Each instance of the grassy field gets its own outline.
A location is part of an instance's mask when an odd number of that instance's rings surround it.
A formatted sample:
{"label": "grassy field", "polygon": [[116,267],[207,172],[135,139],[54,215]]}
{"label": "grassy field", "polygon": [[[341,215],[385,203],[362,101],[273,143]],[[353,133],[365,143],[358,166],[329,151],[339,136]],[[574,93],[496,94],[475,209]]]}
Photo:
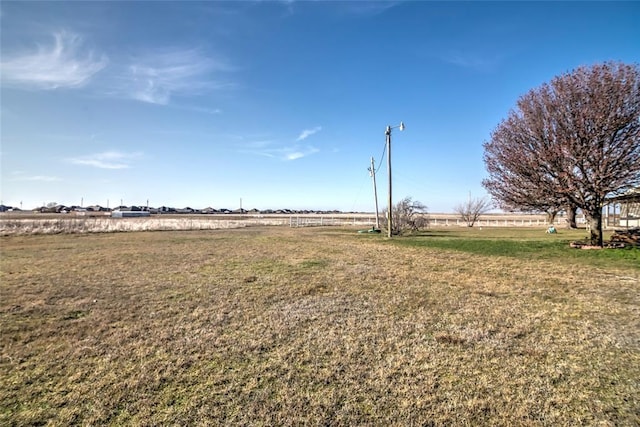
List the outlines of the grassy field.
{"label": "grassy field", "polygon": [[640,425],[640,250],[571,250],[566,243],[584,236],[580,231],[547,235],[540,229],[437,230],[392,240],[347,229],[274,227],[192,232],[162,232],[2,237],[0,241],[0,425],[302,425],[489,425],[493,426]]}

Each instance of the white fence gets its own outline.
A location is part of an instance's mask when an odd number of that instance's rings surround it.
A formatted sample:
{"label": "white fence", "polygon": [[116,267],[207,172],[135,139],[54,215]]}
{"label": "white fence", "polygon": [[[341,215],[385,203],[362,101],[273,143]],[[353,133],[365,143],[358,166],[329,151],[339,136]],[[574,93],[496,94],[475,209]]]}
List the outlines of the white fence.
{"label": "white fence", "polygon": [[[234,215],[155,215],[145,218],[127,218],[93,217],[58,215],[39,218],[38,215],[0,215],[0,235],[75,233],[94,233],[161,230],[208,230],[238,228],[253,226],[278,226],[301,227],[326,226],[349,226],[367,228],[375,226],[375,214],[355,214],[308,214]],[[483,216],[475,223],[475,227],[547,227],[545,215],[526,215],[488,214]],[[429,227],[466,227],[467,223],[452,214],[429,214]],[[555,225],[564,226],[565,218],[556,218]],[[383,227],[386,222],[385,218],[380,217],[380,222]],[[584,224],[584,218],[578,217],[578,224]]]}
{"label": "white fence", "polygon": [[289,216],[289,226],[292,227],[327,226],[359,226],[366,227],[376,225],[375,216],[367,216],[355,215],[351,217],[347,216]]}
{"label": "white fence", "polygon": [[[546,220],[537,218],[523,219],[510,219],[507,218],[503,219],[480,219],[475,222],[474,227],[538,227],[547,226],[548,224]],[[461,226],[467,226],[466,222],[460,219],[452,218],[434,218],[430,220],[430,226],[434,227]],[[565,223],[564,219],[554,221],[554,225],[564,225]]]}

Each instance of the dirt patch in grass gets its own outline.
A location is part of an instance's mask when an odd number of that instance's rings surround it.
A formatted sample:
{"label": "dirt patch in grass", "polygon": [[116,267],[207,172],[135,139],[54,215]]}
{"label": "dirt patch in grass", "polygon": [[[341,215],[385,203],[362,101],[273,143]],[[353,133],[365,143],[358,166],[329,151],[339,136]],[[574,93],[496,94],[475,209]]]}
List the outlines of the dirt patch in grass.
{"label": "dirt patch in grass", "polygon": [[554,259],[483,255],[446,248],[389,244],[382,236],[362,236],[350,230],[252,228],[243,230],[3,237],[0,264],[0,425],[80,424],[413,425],[556,425],[561,424],[636,425],[640,424],[640,275],[638,267],[567,264]]}

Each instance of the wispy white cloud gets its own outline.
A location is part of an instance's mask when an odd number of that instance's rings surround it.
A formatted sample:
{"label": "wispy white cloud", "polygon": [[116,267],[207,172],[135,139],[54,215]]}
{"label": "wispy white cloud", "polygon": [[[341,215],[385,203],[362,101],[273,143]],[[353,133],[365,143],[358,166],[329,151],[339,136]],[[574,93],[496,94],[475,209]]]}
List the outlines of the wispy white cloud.
{"label": "wispy white cloud", "polygon": [[173,107],[182,110],[195,112],[204,114],[215,115],[222,114],[222,110],[218,108],[210,108],[194,106],[182,105],[173,105]]}
{"label": "wispy white cloud", "polygon": [[376,1],[360,1],[346,2],[342,5],[348,13],[358,15],[373,16],[381,14],[390,9],[402,3],[402,1],[391,0],[393,1],[380,0]]}
{"label": "wispy white cloud", "polygon": [[248,138],[241,136],[236,136],[235,139],[239,141],[236,145],[240,147],[239,151],[243,153],[287,161],[297,160],[314,154],[320,152],[318,148],[303,141],[312,135],[323,129],[319,126],[314,128],[303,130],[295,140],[285,143],[268,137],[263,135]]}
{"label": "wispy white cloud", "polygon": [[205,56],[197,49],[166,51],[161,53],[149,54],[135,59],[127,68],[121,80],[123,85],[119,89],[119,94],[144,102],[162,105],[168,105],[173,94],[186,95],[196,95],[212,90],[230,86],[230,84],[213,80],[212,72],[228,71],[232,68],[223,61],[213,59]]}
{"label": "wispy white cloud", "polygon": [[50,182],[61,181],[63,180],[59,177],[55,176],[39,175],[35,175],[31,176],[27,175],[18,174],[11,179],[13,181],[31,181]]}
{"label": "wispy white cloud", "polygon": [[285,160],[295,160],[304,157],[305,154],[301,152],[294,152],[287,154],[285,158],[287,159]]}
{"label": "wispy white cloud", "polygon": [[266,139],[268,140],[252,140],[251,142],[247,143],[247,146],[257,149],[268,147],[269,145],[273,144],[274,140],[270,140]]}
{"label": "wispy white cloud", "polygon": [[290,161],[299,159],[318,153],[320,150],[315,147],[311,146],[302,147],[297,145],[292,147],[287,147],[282,150],[285,160]]}
{"label": "wispy white cloud", "polygon": [[249,146],[245,149],[241,150],[242,152],[265,157],[281,159],[281,160],[290,161],[300,159],[319,152],[320,150],[312,146],[303,146],[300,144],[296,144],[288,146],[274,146],[271,144],[265,144],[261,145],[255,144],[257,145]]}
{"label": "wispy white cloud", "polygon": [[93,76],[104,68],[108,62],[107,56],[101,55],[97,58],[92,51],[82,52],[83,39],[80,35],[66,31],[61,31],[53,34],[54,41],[53,45],[47,46],[38,45],[36,52],[19,53],[12,55],[4,55],[5,59],[0,63],[3,84],[10,86],[31,89],[79,88],[87,84]]}
{"label": "wispy white cloud", "polygon": [[320,131],[322,129],[321,125],[311,129],[307,129],[303,130],[297,138],[296,141],[302,141],[309,137],[310,136]]}
{"label": "wispy white cloud", "polygon": [[479,53],[475,52],[451,51],[441,56],[441,59],[445,62],[461,67],[479,71],[491,71],[501,63],[501,57],[495,55]]}
{"label": "wispy white cloud", "polygon": [[[347,17],[356,16],[362,16],[366,17],[375,16],[382,14],[386,11],[406,1],[407,0],[378,0],[362,1],[334,2],[335,9],[338,13]],[[285,12],[284,17],[295,15],[297,4],[304,3],[304,1],[298,0],[278,0],[274,2],[273,0],[258,0],[252,4],[259,5],[262,3],[276,3],[281,5]]]}
{"label": "wispy white cloud", "polygon": [[68,161],[73,164],[88,166],[104,169],[125,169],[130,168],[133,161],[134,160],[143,154],[138,152],[131,153],[127,153],[116,151],[106,151],[108,152],[97,153],[89,155],[72,158],[69,158]]}

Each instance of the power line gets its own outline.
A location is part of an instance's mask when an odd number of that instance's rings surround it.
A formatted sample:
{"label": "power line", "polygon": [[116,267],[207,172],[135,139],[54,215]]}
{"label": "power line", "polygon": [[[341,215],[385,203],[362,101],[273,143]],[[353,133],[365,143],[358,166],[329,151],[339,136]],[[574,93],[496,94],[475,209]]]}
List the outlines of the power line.
{"label": "power line", "polygon": [[380,157],[380,159],[377,168],[373,171],[372,171],[374,174],[377,173],[380,168],[382,161],[386,152],[386,145],[387,147],[386,141],[384,145],[383,144],[383,149],[382,154]]}

